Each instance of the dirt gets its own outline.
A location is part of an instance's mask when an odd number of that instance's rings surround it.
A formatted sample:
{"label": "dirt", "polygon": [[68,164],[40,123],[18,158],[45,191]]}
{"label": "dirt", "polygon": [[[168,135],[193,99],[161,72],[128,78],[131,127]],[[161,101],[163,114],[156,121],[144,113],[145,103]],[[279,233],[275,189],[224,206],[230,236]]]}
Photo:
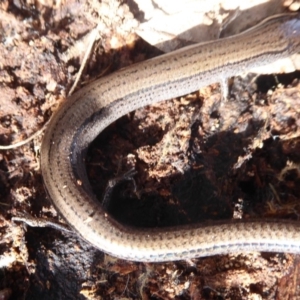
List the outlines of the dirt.
{"label": "dirt", "polygon": [[[108,210],[121,222],[139,227],[159,227],[200,222],[206,220],[241,218],[269,218],[298,219],[300,192],[300,73],[260,76],[254,83],[252,76],[233,80],[231,100],[222,101],[218,84],[204,88],[193,94],[141,109],[122,118],[105,130],[92,145],[89,152],[87,167],[91,183],[100,200],[108,180],[134,166],[137,172],[135,178],[136,190],[132,182],[125,182],[116,188]],[[241,253],[175,262],[150,264],[122,261],[102,253],[72,233],[61,232],[50,228],[32,228],[10,220],[19,212],[27,212],[32,215],[64,222],[46,196],[39,165],[39,150],[43,134],[39,134],[32,140],[17,148],[0,151],[0,264],[1,268],[0,287],[0,299],[300,299],[299,255],[268,253]],[[98,26],[95,42],[76,89],[99,76],[104,76],[125,66],[161,54],[134,35],[134,18],[127,6],[117,2],[77,1],[58,2],[46,1],[34,2],[4,1],[0,2],[0,54],[0,145],[11,145],[25,140],[41,129],[60,104],[65,101],[82,63],[92,30]]]}

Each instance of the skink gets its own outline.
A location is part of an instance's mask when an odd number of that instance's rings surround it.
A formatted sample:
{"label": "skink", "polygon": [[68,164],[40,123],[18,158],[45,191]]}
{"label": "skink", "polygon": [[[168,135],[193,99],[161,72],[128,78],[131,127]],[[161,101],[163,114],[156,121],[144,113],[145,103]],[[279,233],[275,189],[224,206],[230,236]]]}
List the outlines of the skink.
{"label": "skink", "polygon": [[54,115],[45,133],[41,148],[41,170],[46,189],[55,206],[73,229],[82,237],[96,247],[114,256],[128,260],[157,262],[184,259],[240,251],[266,251],[300,253],[300,222],[279,220],[247,221],[224,221],[207,224],[198,224],[166,228],[138,229],[123,225],[109,215],[97,200],[88,181],[84,162],[87,149],[92,141],[110,124],[125,114],[150,104],[191,93],[204,86],[221,81],[227,78],[291,55],[300,51],[300,14],[283,14],[271,17],[254,27],[238,35],[220,40],[198,44],[128,67],[96,81],[80,90],[69,98]]}

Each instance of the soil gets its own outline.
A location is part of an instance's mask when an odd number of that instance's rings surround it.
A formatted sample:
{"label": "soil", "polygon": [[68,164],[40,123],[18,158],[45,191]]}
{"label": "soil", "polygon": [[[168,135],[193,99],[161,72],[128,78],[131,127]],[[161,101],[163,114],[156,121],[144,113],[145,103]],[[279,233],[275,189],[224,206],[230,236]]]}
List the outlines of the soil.
{"label": "soil", "polygon": [[[93,143],[87,156],[87,170],[95,193],[101,201],[108,180],[127,171],[132,167],[136,168],[135,183],[125,182],[115,188],[108,210],[121,222],[138,227],[159,227],[200,222],[206,220],[241,218],[267,218],[298,219],[300,210],[300,72],[290,74],[237,78],[231,83],[231,99],[223,101],[217,84],[204,88],[192,94],[144,108],[125,116],[106,129]],[[20,147],[0,151],[0,267],[0,299],[300,299],[300,256],[286,253],[242,253],[165,263],[137,263],[120,260],[100,252],[73,233],[68,233],[49,228],[32,228],[10,219],[21,211],[32,215],[64,222],[47,197],[40,172],[39,159],[42,133]],[[0,4],[0,91],[0,145],[12,145],[24,140],[41,130],[60,104],[65,101],[81,65],[94,27],[98,26],[94,45],[83,70],[77,89],[98,77],[106,75],[128,65],[159,55],[159,51],[145,43],[133,33],[135,21],[132,13],[125,4],[114,1],[100,3],[96,1],[28,2],[3,0]]]}

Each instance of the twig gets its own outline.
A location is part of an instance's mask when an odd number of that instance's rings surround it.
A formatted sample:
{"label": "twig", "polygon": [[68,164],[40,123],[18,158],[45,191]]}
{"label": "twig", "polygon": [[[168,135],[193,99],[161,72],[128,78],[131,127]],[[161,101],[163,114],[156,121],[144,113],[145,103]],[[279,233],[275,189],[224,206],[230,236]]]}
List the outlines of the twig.
{"label": "twig", "polygon": [[96,28],[95,27],[91,33],[90,32],[89,43],[87,49],[84,56],[83,61],[78,72],[75,80],[68,94],[69,97],[74,91],[80,79],[87,62],[88,59],[92,50],[92,48],[96,39],[97,39],[98,31],[98,29],[99,24]]}
{"label": "twig", "polygon": [[5,150],[14,149],[21,146],[26,144],[38,136],[43,132],[50,121],[51,118],[43,125],[44,126],[32,135],[26,139],[17,143],[10,145],[0,145],[0,150]]}

